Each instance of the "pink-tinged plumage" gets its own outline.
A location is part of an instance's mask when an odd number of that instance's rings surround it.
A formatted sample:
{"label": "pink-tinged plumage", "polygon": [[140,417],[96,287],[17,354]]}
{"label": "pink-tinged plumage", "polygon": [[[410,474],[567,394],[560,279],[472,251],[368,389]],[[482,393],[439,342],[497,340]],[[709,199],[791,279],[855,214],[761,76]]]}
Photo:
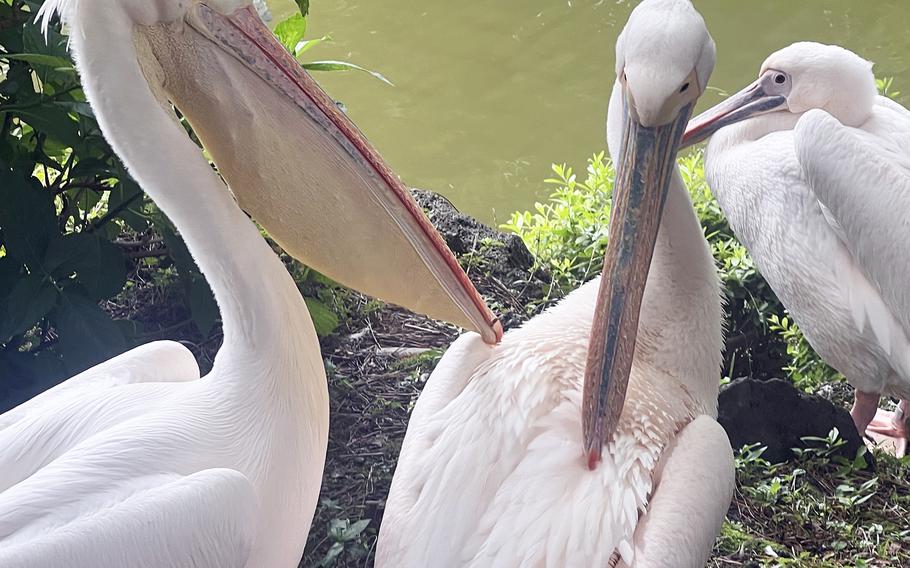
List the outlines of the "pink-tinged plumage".
{"label": "pink-tinged plumage", "polygon": [[[730,502],[733,484],[732,452],[726,435],[715,420],[722,344],[720,287],[713,260],[680,175],[674,171],[644,294],[635,354],[624,408],[614,439],[604,450],[601,464],[591,471],[584,457],[581,423],[583,380],[599,279],[589,282],[520,328],[507,332],[498,346],[485,346],[475,334],[462,335],[445,353],[413,410],[381,526],[376,559],[377,567],[459,566],[536,567],[606,566],[611,561],[636,567],[703,567]],[[645,0],[623,33],[629,43],[617,45],[618,56],[659,68],[664,50],[693,54],[684,70],[652,74],[652,88],[675,93],[679,86],[660,83],[668,74],[685,78],[695,66],[710,73],[714,51],[703,22],[687,0]],[[612,156],[618,154],[622,124],[621,89],[617,83],[610,106],[608,134]],[[671,21],[675,40],[661,41]],[[648,89],[645,78],[635,85]],[[703,91],[708,76],[699,77]]]}
{"label": "pink-tinged plumage", "polygon": [[286,270],[149,84],[135,42],[134,22],[148,23],[188,8],[179,2],[70,1],[45,5],[45,15],[64,8],[71,34],[71,48],[101,128],[134,177],[173,220],[212,287],[224,320],[225,342],[209,375],[200,378],[185,349],[174,344],[145,345],[67,382],[4,416],[0,513],[0,566],[68,566],[293,566],[299,560],[318,495],[328,431],[327,387],[315,332],[304,302]]}
{"label": "pink-tinged plumage", "polygon": [[[556,306],[519,329],[506,334],[501,344],[490,348],[473,335],[462,336],[446,353],[415,407],[383,521],[377,566],[418,566],[434,560],[448,566],[577,566],[604,565],[616,549],[631,560],[640,513],[647,510],[653,488],[653,473],[671,439],[697,416],[714,412],[711,401],[696,400],[676,378],[639,360],[633,370],[626,410],[615,441],[597,469],[590,472],[581,459],[580,416],[581,389],[594,300],[599,282],[595,280],[578,289]],[[729,502],[729,445],[721,428],[711,420],[698,426],[712,443],[711,461],[700,463],[716,480],[702,489],[716,504],[701,526],[707,536],[706,542],[693,542],[691,554],[701,554],[703,545],[713,543],[712,524],[723,517]]]}

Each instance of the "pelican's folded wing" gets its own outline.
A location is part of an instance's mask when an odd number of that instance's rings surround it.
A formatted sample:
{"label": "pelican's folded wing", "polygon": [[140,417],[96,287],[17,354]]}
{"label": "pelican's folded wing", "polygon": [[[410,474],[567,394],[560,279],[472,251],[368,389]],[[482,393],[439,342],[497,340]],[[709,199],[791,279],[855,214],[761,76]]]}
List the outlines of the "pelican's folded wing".
{"label": "pelican's folded wing", "polygon": [[[851,293],[851,307],[858,325],[870,325],[887,353],[902,351],[910,325],[910,289],[907,285],[907,275],[910,265],[907,246],[910,236],[910,147],[898,148],[895,143],[901,139],[900,132],[888,137],[844,126],[825,111],[813,110],[803,116],[796,127],[794,138],[797,155],[810,188],[826,210],[826,215],[836,224],[839,235],[861,273],[844,276],[846,280],[860,282],[865,279],[873,289],[861,292],[862,285],[854,286],[856,293]],[[893,109],[883,107],[884,111],[894,114],[896,126],[901,130],[903,118]],[[910,369],[910,361],[901,361],[900,366]]]}
{"label": "pelican's folded wing", "polygon": [[669,566],[684,568],[700,568],[705,565],[728,509],[734,489],[734,467],[732,450],[727,435],[718,423],[710,417],[700,416],[683,428],[662,455],[659,469],[655,475],[656,487],[649,503],[647,512],[640,521],[635,533],[634,567],[639,568],[655,568]]}
{"label": "pelican's folded wing", "polygon": [[149,483],[147,487],[105,508],[93,510],[64,523],[45,522],[42,527],[24,527],[10,534],[6,509],[0,502],[0,529],[5,536],[0,536],[0,566],[7,568],[66,567],[81,568],[162,568],[241,568],[245,566],[255,537],[256,498],[247,478],[234,470],[210,469],[187,476]]}
{"label": "pelican's folded wing", "polygon": [[[470,490],[475,489],[479,466],[496,462],[488,454],[501,448],[501,444],[485,443],[501,434],[487,423],[483,408],[475,408],[487,401],[469,397],[459,405],[456,401],[472,381],[477,380],[478,370],[492,357],[493,349],[472,332],[459,337],[448,349],[429,378],[411,414],[387,500],[377,546],[376,567],[423,565],[431,560],[423,556],[429,551],[444,562],[457,557],[455,550],[483,511],[475,511],[474,503],[485,501]],[[445,522],[435,522],[439,517],[444,514]]]}
{"label": "pelican's folded wing", "polygon": [[99,391],[127,384],[150,382],[178,382],[194,380],[200,377],[199,368],[193,355],[186,347],[174,341],[157,341],[140,346],[97,365],[40,394],[20,405],[0,415],[0,431],[29,416],[39,415],[66,399],[81,396],[93,390]]}

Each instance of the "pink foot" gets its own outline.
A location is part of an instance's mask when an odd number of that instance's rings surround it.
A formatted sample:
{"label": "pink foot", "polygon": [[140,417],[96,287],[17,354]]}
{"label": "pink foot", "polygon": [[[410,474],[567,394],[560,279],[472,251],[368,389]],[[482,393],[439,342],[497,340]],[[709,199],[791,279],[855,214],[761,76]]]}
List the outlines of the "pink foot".
{"label": "pink foot", "polygon": [[901,412],[890,412],[879,409],[875,416],[866,429],[866,437],[870,439],[873,445],[899,458],[906,456],[908,443],[908,429]]}
{"label": "pink foot", "polygon": [[910,402],[902,400],[895,412],[890,412],[877,408],[878,400],[878,395],[857,391],[854,407],[851,412],[858,430],[863,433],[869,449],[879,448],[897,457],[904,457],[907,453],[910,430],[905,420],[910,412]]}

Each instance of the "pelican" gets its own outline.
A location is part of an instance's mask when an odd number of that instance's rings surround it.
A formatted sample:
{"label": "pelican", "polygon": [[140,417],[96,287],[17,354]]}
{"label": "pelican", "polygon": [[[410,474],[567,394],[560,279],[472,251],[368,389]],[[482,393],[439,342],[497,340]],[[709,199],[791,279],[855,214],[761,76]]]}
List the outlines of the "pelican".
{"label": "pelican", "polygon": [[[722,351],[720,286],[713,259],[674,160],[694,103],[704,90],[715,61],[715,47],[701,17],[688,0],[645,0],[634,10],[616,45],[617,78],[609,104],[608,143],[618,169],[608,259],[618,257],[607,277],[588,282],[550,310],[505,335],[500,345],[485,345],[475,333],[464,334],[446,351],[414,407],[387,502],[377,547],[377,567],[468,566],[563,566],[704,567],[729,504],[733,487],[732,451],[725,433],[715,420]],[[604,357],[597,357],[584,385],[590,345],[607,345]],[[635,353],[624,372],[609,345]],[[610,398],[611,386],[628,381],[625,400]],[[612,308],[609,325],[595,325],[595,316]],[[582,407],[592,409],[590,429],[582,427]]]}
{"label": "pelican", "polygon": [[[327,443],[328,417],[327,384],[314,326],[292,278],[238,204],[244,205],[287,249],[340,282],[462,324],[495,343],[502,330],[406,190],[361,135],[264,27],[248,0],[51,0],[43,6],[44,25],[57,12],[69,27],[72,50],[90,102],[105,136],[141,185],[179,229],[214,292],[222,314],[225,340],[210,374],[201,377],[191,354],[179,344],[166,342],[144,345],[91,369],[0,416],[0,567],[293,567],[300,561],[319,491]],[[173,102],[193,124],[231,190],[221,181],[170,110]]]}
{"label": "pelican", "polygon": [[[871,63],[839,46],[800,42],[776,52],[762,64],[759,79],[744,90],[692,120],[684,144],[692,144],[713,135],[707,149],[706,177],[737,237],[749,249],[759,269],[819,355],[855,386],[855,400],[851,413],[858,431],[902,456],[907,450],[908,428],[904,418],[910,414],[910,299],[905,280],[910,264],[905,248],[910,230],[905,214],[910,208],[910,111],[878,93]],[[878,409],[880,394],[902,399],[895,413]]]}

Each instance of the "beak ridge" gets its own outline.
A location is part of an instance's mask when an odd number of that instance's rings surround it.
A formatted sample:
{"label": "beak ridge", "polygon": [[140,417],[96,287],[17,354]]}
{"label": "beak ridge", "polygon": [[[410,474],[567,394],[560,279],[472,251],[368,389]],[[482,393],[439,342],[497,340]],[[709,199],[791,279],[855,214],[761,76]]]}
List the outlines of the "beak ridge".
{"label": "beak ridge", "polygon": [[582,414],[585,459],[589,469],[595,469],[601,459],[604,444],[612,437],[621,416],[634,355],[642,299],[676,155],[685,126],[692,112],[693,104],[688,104],[670,124],[650,128],[642,126],[628,110],[630,102],[626,94],[624,106],[625,115],[622,148],[617,167],[608,244],[592,329],[585,374]]}
{"label": "beak ridge", "polygon": [[722,128],[758,115],[776,111],[787,104],[787,99],[782,95],[769,94],[764,86],[766,78],[762,77],[731,97],[700,114],[689,122],[680,150],[705,140]]}

